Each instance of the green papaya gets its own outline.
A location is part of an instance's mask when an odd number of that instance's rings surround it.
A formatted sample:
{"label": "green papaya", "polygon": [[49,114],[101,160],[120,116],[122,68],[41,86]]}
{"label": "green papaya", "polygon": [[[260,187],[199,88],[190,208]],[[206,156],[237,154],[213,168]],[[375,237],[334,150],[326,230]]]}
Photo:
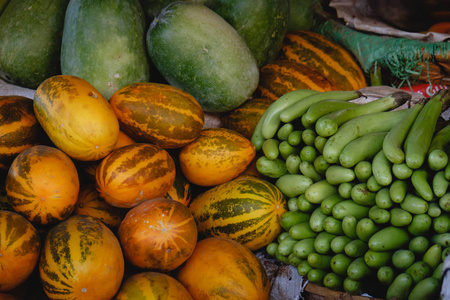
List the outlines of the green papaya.
{"label": "green papaya", "polygon": [[9,83],[23,87],[34,89],[47,78],[61,73],[60,62],[60,58],[61,44],[65,13],[69,0],[54,1],[52,0],[10,0],[3,11],[0,16],[0,78]]}
{"label": "green papaya", "polygon": [[210,8],[217,13],[236,29],[243,38],[255,57],[258,67],[262,67],[276,58],[279,52],[286,32],[289,19],[289,0],[211,0]]}
{"label": "green papaya", "polygon": [[147,49],[153,63],[168,83],[184,90],[195,98],[206,112],[224,112],[229,111],[243,104],[255,91],[259,82],[259,70],[254,56],[244,40],[234,28],[219,15],[205,5],[185,1],[183,2],[175,2],[165,7],[157,17],[152,22],[147,32]]}
{"label": "green papaya", "polygon": [[61,70],[62,74],[81,77],[94,86],[108,101],[112,94],[121,88],[133,83],[150,81],[150,73],[149,58],[146,49],[145,36],[147,27],[143,10],[138,0],[71,0],[66,10],[61,49]]}

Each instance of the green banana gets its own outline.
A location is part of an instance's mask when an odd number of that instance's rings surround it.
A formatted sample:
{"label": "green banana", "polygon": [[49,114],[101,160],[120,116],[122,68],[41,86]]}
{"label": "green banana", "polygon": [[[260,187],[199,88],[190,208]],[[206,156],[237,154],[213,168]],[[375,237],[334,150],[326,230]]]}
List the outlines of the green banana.
{"label": "green banana", "polygon": [[369,133],[388,131],[404,117],[409,112],[406,110],[395,110],[393,111],[389,111],[366,114],[350,120],[343,124],[334,135],[329,138],[323,149],[323,155],[326,161],[330,163],[337,163],[339,159],[339,156],[346,145],[357,138]]}
{"label": "green banana", "polygon": [[316,94],[321,95],[318,91],[306,89],[302,89],[289,92],[283,95],[274,102],[266,109],[261,131],[264,138],[267,139],[274,137],[277,132],[278,128],[281,124],[280,117],[281,112],[286,108],[292,107],[295,103],[310,97],[311,96]]}
{"label": "green banana", "polygon": [[400,122],[389,131],[386,137],[383,142],[383,150],[386,156],[392,163],[396,164],[400,164],[404,162],[404,152],[402,148],[405,139],[414,121],[426,102],[426,98],[423,98],[417,103],[415,105],[408,109],[410,113],[403,118]]}
{"label": "green banana", "polygon": [[411,98],[411,95],[402,91],[400,91],[367,103],[337,111],[323,116],[318,119],[315,126],[316,132],[320,135],[326,137],[333,135],[337,131],[339,127],[346,122],[359,116],[366,115],[364,114],[386,111],[396,108],[402,105]]}
{"label": "green banana", "polygon": [[[279,117],[281,121],[286,123],[291,122],[301,117],[309,108],[313,104],[319,102],[323,100],[331,99],[342,100],[352,100],[361,97],[361,92],[354,90],[352,91],[331,91],[321,92],[306,98],[284,109],[280,113]],[[278,98],[277,102],[280,100]]]}
{"label": "green banana", "polygon": [[438,118],[443,110],[448,106],[450,98],[450,89],[442,89],[435,93],[424,106],[416,118],[407,136],[404,144],[405,158],[405,162],[410,168],[415,169],[421,167],[425,160],[429,149]]}

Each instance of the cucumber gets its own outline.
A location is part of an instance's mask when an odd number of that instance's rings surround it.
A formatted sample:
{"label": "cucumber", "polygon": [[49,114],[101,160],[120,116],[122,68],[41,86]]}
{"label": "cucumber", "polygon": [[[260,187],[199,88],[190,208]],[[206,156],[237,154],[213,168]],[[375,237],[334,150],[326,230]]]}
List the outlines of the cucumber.
{"label": "cucumber", "polygon": [[60,74],[60,66],[59,59],[61,47],[61,40],[64,22],[64,16],[69,0],[58,1],[10,0],[0,17],[0,78],[10,83],[20,86],[35,89],[42,82],[49,77]]}
{"label": "cucumber", "polygon": [[205,112],[222,112],[229,111],[243,104],[256,89],[259,82],[259,71],[256,60],[245,41],[234,28],[215,12],[204,5],[185,1],[186,2],[176,2],[166,6],[150,25],[146,36],[147,50],[155,66],[168,83],[190,93],[200,104]]}
{"label": "cucumber", "polygon": [[287,28],[290,10],[289,9],[289,0],[274,0],[270,1],[250,0],[243,1],[241,0],[211,0],[209,7],[234,27],[243,38],[255,57],[258,67],[260,67],[274,60],[277,56],[281,47]]}
{"label": "cucumber", "polygon": [[61,70],[62,74],[78,76],[86,80],[94,86],[106,99],[110,99],[117,90],[133,83],[150,81],[150,67],[145,40],[146,24],[143,10],[138,0],[129,0],[125,1],[115,0],[100,0],[96,1],[74,0],[69,3],[66,11],[61,49]]}
{"label": "cucumber", "polygon": [[405,229],[397,227],[392,226],[388,226],[373,234],[368,241],[368,245],[371,250],[376,251],[386,251],[395,250],[400,248],[408,244],[410,237],[408,233]]}

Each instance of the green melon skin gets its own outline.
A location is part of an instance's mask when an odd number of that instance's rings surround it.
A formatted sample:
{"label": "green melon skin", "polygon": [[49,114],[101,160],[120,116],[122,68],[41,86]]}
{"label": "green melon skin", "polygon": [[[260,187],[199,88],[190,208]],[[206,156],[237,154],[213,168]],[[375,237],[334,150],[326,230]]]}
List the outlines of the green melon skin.
{"label": "green melon skin", "polygon": [[7,4],[0,16],[0,78],[10,83],[20,86],[33,89],[37,88],[40,83],[49,77],[60,74],[60,56],[61,42],[64,20],[64,16],[69,0],[10,0]]}
{"label": "green melon skin", "polygon": [[210,8],[217,13],[233,26],[244,39],[255,57],[258,66],[261,67],[274,60],[277,56],[287,29],[290,14],[289,5],[289,0],[211,0]]}
{"label": "green melon skin", "polygon": [[136,82],[145,82],[150,80],[150,66],[145,41],[146,29],[147,29],[144,12],[138,0],[71,0],[66,10],[61,50],[61,74],[77,76],[84,79],[94,86],[108,101],[112,94],[121,88]]}
{"label": "green melon skin", "polygon": [[0,16],[4,10],[9,2],[9,0],[0,0]]}
{"label": "green melon skin", "polygon": [[[172,3],[180,0],[140,0],[140,2],[142,6],[147,17],[147,20],[150,20],[150,22],[160,13],[163,8]],[[202,4],[208,6],[210,1],[213,1],[211,0],[183,0]]]}
{"label": "green melon skin", "polygon": [[287,29],[287,33],[296,30],[305,30],[307,31],[312,30],[315,23],[314,14],[314,6],[321,6],[320,1],[316,0],[290,0],[290,14]]}
{"label": "green melon skin", "polygon": [[190,2],[175,2],[165,7],[158,16],[154,19],[147,32],[147,50],[154,64],[168,83],[190,93],[200,104],[205,112],[225,112],[236,108],[248,99],[256,89],[259,81],[259,71],[256,60],[244,40],[234,28],[215,12],[204,5]]}

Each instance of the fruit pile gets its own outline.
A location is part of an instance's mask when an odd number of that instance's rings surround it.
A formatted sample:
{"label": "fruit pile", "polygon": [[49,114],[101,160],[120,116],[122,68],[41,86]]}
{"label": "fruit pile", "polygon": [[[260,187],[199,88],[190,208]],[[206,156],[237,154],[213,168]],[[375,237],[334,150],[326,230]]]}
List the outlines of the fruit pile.
{"label": "fruit pile", "polygon": [[[267,108],[256,126],[251,140],[263,155],[256,162],[257,170],[266,176],[274,179],[276,185],[288,200],[288,211],[279,219],[284,231],[265,250],[278,260],[296,267],[300,275],[307,277],[310,282],[354,294],[368,292],[377,297],[388,299],[435,299],[440,291],[443,263],[450,250],[450,194],[448,188],[450,181],[450,165],[446,150],[450,140],[450,125],[440,119],[441,113],[449,107],[450,89],[442,89],[428,99],[424,98],[415,103],[409,103],[411,95],[400,91],[364,104],[349,102],[359,96],[358,92],[339,91],[321,92],[298,90],[285,94]],[[407,102],[409,108],[397,109]]]}

